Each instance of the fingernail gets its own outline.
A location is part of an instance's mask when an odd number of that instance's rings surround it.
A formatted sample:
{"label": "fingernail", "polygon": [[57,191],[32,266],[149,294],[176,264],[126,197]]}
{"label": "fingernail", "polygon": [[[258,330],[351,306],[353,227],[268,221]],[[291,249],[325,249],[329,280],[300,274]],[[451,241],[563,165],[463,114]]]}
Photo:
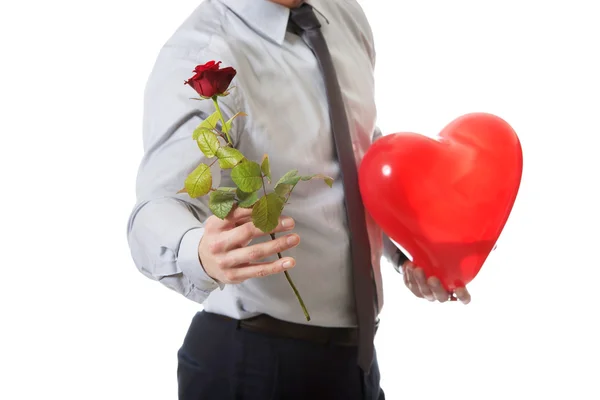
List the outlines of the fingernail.
{"label": "fingernail", "polygon": [[287,244],[290,245],[296,245],[299,241],[299,237],[296,235],[292,235],[287,238]]}
{"label": "fingernail", "polygon": [[284,269],[288,269],[292,267],[293,266],[293,262],[290,260],[286,260],[282,265]]}
{"label": "fingernail", "polygon": [[439,287],[440,282],[436,279],[431,279],[433,280],[430,280],[429,284],[434,287]]}
{"label": "fingernail", "polygon": [[293,226],[294,222],[295,221],[291,218],[286,218],[282,220],[282,227],[286,227],[285,228]]}

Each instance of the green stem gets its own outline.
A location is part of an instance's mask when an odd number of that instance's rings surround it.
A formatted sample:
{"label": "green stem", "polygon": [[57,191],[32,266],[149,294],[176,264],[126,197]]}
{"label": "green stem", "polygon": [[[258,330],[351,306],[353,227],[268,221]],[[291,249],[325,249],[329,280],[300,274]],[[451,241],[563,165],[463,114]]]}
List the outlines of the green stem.
{"label": "green stem", "polygon": [[232,145],[232,141],[230,137],[226,126],[226,122],[224,118],[219,105],[217,96],[213,96],[212,99],[215,106],[217,112],[218,112],[222,125],[222,129],[225,134],[226,134],[228,143]]}
{"label": "green stem", "polygon": [[[298,290],[292,280],[290,275],[289,275],[288,271],[284,271],[285,276],[294,293],[297,298],[304,313],[306,320],[310,322],[310,316],[305,304]],[[267,193],[264,178],[264,174],[262,177],[263,190],[266,197]],[[270,234],[272,240],[275,240],[276,238],[274,233]],[[282,255],[279,251],[277,254],[279,259],[282,259]]]}
{"label": "green stem", "polygon": [[265,177],[263,173],[261,176],[263,191],[265,196],[267,196],[267,192],[265,183],[264,179]]}
{"label": "green stem", "polygon": [[[285,276],[287,280],[298,300],[300,304],[305,316],[307,321],[310,321],[310,316],[305,304],[298,290],[292,280],[290,275],[289,275],[288,271],[284,271]],[[275,241],[275,234],[271,233],[270,235],[273,241],[274,239]],[[282,257],[281,253],[278,253],[278,254],[279,259],[283,258]]]}

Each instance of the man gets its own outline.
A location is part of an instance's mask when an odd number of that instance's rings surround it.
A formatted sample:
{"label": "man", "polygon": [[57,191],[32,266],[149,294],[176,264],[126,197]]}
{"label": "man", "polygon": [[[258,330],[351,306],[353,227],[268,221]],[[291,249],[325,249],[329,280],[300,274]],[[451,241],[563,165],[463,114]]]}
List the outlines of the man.
{"label": "man", "polygon": [[[134,262],[142,273],[205,307],[195,316],[177,359],[180,399],[384,399],[372,340],[382,301],[379,260],[384,253],[404,275],[406,285],[419,297],[445,302],[451,297],[433,276],[426,279],[422,270],[412,265],[366,216],[357,222],[356,213],[345,213],[356,193],[342,182],[356,171],[340,166],[341,146],[349,142],[357,164],[371,143],[381,135],[375,125],[374,80],[375,51],[369,23],[355,0],[311,0],[306,6],[295,0],[205,0],[163,46],[145,89],[144,155],[139,172],[137,186],[138,201],[129,221],[128,236]],[[191,100],[195,93],[184,83],[196,66],[215,59],[238,70],[230,96],[218,98],[227,117],[243,110],[249,116],[238,118],[230,132],[234,144],[248,159],[260,161],[263,154],[268,153],[274,178],[294,168],[304,175],[322,173],[336,179],[332,189],[319,182],[298,183],[277,229],[275,241],[252,226],[249,211],[237,207],[225,221],[212,216],[205,200],[178,193],[186,177],[204,159],[190,136],[199,123],[214,111],[212,102]],[[291,274],[312,317],[308,323],[282,273],[285,269]],[[368,268],[374,282],[357,287],[357,260],[368,249],[368,259],[360,265]],[[213,172],[213,187],[233,185],[228,174],[219,175],[218,169]],[[328,68],[323,49],[323,37],[335,68]],[[470,300],[466,288],[455,293],[465,303]],[[321,27],[302,27],[305,17]],[[358,301],[359,292],[372,290],[366,300]],[[331,100],[336,93],[343,99],[343,107]],[[352,242],[364,237],[368,242]]]}

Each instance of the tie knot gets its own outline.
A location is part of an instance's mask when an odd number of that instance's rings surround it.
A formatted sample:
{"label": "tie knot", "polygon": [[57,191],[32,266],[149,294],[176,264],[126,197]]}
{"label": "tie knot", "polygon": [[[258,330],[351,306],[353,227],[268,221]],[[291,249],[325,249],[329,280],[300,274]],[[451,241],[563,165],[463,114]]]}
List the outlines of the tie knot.
{"label": "tie knot", "polygon": [[306,3],[303,3],[302,5],[296,8],[290,9],[290,22],[294,24],[298,28],[303,31],[307,31],[321,28],[321,25],[313,9],[313,7]]}

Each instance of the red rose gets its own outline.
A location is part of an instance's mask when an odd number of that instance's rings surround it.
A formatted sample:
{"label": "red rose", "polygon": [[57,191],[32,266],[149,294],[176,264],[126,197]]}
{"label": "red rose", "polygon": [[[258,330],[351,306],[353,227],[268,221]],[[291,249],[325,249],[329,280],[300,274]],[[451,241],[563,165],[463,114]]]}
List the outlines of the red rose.
{"label": "red rose", "polygon": [[184,83],[190,85],[202,98],[211,98],[217,95],[221,95],[226,94],[228,88],[232,80],[236,76],[236,71],[233,67],[220,68],[221,61],[218,62],[210,61],[205,64],[196,66],[194,72],[196,74]]}

